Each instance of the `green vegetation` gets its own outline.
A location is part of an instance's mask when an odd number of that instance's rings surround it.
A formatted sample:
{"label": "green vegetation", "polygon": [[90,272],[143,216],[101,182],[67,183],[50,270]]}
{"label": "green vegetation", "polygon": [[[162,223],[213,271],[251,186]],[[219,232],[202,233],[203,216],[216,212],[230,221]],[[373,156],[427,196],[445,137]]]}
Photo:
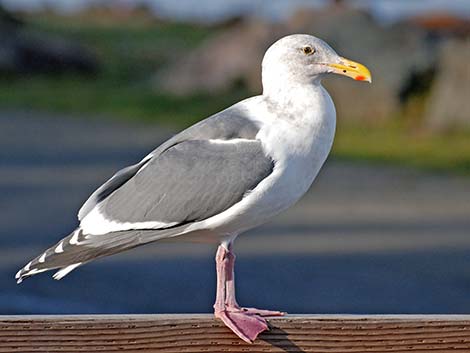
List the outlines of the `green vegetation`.
{"label": "green vegetation", "polygon": [[452,172],[460,174],[470,175],[470,133],[453,131],[442,135],[412,131],[399,124],[389,124],[370,126],[339,126],[333,150],[335,156],[342,159],[353,160],[362,160],[380,163],[393,163],[441,172]]}
{"label": "green vegetation", "polygon": [[203,95],[188,97],[178,97],[157,94],[145,83],[122,82],[105,79],[88,79],[67,76],[54,79],[42,77],[4,81],[0,81],[0,107],[28,109],[38,109],[44,111],[82,113],[86,115],[129,120],[139,120],[159,122],[165,124],[175,125],[179,127],[188,125],[228,106],[246,96],[246,92],[240,89],[218,97]]}
{"label": "green vegetation", "polygon": [[39,31],[76,40],[96,53],[101,63],[101,72],[95,77],[86,77],[75,75],[8,77],[0,80],[0,106],[12,108],[37,109],[49,111],[81,113],[112,118],[156,121],[184,126],[225,107],[247,94],[239,89],[219,97],[198,96],[185,98],[158,94],[151,86],[152,76],[159,66],[182,55],[202,42],[211,33],[207,28],[183,24],[150,22],[146,21],[127,23],[102,23],[94,21],[83,22],[78,19],[64,19],[53,17],[48,17],[41,20],[31,19],[30,31]]}
{"label": "green vegetation", "polygon": [[[151,87],[152,74],[162,65],[183,55],[190,49],[199,45],[213,30],[199,26],[151,21],[115,22],[84,21],[80,19],[49,18],[32,19],[31,31],[37,30],[78,40],[97,54],[101,62],[102,70],[96,77],[85,77],[72,75],[21,77],[11,77],[0,79],[0,107],[31,109],[58,112],[69,112],[108,118],[140,120],[168,124],[181,128],[215,112],[249,95],[245,89],[239,87],[217,97],[204,95],[189,97],[176,97],[159,94]],[[470,134],[465,132],[454,132],[443,135],[416,133],[402,117],[396,124],[385,123],[373,125],[339,125],[333,153],[338,158],[353,160],[366,160],[374,162],[393,162],[421,168],[470,174]]]}

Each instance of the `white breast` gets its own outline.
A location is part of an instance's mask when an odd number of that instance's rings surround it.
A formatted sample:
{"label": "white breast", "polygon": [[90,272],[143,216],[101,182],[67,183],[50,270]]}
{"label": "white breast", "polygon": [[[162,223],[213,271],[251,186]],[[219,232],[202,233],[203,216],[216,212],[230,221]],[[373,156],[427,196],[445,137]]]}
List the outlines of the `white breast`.
{"label": "white breast", "polygon": [[[328,155],[330,151],[334,138],[336,115],[333,103],[329,95],[320,85],[296,95],[295,101],[291,100],[283,107],[273,107],[269,99],[263,96],[254,97],[244,102],[253,119],[260,124],[261,128],[256,137],[262,142],[267,154],[273,158],[275,165],[274,171],[240,202],[223,212],[195,225],[193,229],[209,228],[214,229],[217,233],[228,236],[240,233],[263,223],[291,206],[301,198],[311,185]],[[280,111],[284,111],[282,116],[276,114]]]}
{"label": "white breast", "polygon": [[278,178],[273,186],[274,190],[270,195],[280,195],[282,199],[282,210],[292,205],[308,190],[326,159],[331,149],[335,131],[336,115],[333,103],[329,95],[320,85],[309,90],[303,90],[296,95],[296,100],[289,100],[289,105],[282,109],[287,114],[282,116],[270,116],[270,119],[265,121],[257,137],[261,140],[268,154],[274,159],[279,170]]}

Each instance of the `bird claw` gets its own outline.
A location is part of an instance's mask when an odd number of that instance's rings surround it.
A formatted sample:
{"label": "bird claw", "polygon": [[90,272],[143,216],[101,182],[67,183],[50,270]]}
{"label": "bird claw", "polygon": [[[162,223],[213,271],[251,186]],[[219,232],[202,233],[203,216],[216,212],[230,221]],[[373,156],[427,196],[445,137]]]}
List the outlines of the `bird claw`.
{"label": "bird claw", "polygon": [[269,329],[266,320],[260,316],[254,313],[249,313],[242,310],[238,310],[234,311],[229,309],[230,310],[225,310],[215,311],[215,317],[223,321],[225,325],[229,328],[239,337],[243,340],[248,343],[253,343],[259,334],[264,331]]}
{"label": "bird claw", "polygon": [[257,315],[263,317],[268,317],[283,316],[287,313],[284,312],[276,311],[246,307],[235,307],[233,308],[226,308],[227,311],[236,312],[240,312],[245,313],[251,315]]}
{"label": "bird claw", "polygon": [[268,310],[248,307],[249,308],[243,307],[242,307],[238,309],[242,311],[245,313],[254,315],[258,315],[262,317],[280,316],[284,316],[286,313],[284,312]]}

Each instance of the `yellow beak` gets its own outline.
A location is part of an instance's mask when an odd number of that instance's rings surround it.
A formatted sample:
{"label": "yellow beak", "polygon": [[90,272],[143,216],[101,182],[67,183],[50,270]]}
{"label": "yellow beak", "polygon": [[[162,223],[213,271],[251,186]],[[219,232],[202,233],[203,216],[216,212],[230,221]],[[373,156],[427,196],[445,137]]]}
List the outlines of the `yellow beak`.
{"label": "yellow beak", "polygon": [[342,63],[336,64],[337,63],[326,64],[333,69],[332,73],[338,73],[336,74],[344,75],[359,81],[366,81],[370,83],[372,79],[371,74],[368,68],[361,64],[347,59],[342,57],[340,58]]}

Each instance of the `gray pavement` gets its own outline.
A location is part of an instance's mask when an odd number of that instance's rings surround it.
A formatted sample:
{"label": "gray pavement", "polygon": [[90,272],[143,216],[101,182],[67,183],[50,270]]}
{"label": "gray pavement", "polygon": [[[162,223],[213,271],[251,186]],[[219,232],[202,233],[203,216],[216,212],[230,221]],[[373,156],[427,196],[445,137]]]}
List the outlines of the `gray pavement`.
{"label": "gray pavement", "polygon": [[[252,304],[273,306],[293,312],[374,312],[391,313],[408,312],[421,313],[470,312],[470,179],[443,174],[439,175],[396,167],[344,162],[329,160],[311,190],[297,205],[268,224],[241,236],[236,243],[240,295]],[[0,117],[0,310],[7,313],[180,312],[208,311],[213,297],[213,246],[197,244],[167,243],[153,244],[85,266],[58,283],[41,274],[17,287],[12,277],[18,267],[66,234],[77,224],[76,211],[91,192],[120,168],[137,161],[172,133],[156,125],[122,123],[108,120],[33,113],[2,111]]]}

